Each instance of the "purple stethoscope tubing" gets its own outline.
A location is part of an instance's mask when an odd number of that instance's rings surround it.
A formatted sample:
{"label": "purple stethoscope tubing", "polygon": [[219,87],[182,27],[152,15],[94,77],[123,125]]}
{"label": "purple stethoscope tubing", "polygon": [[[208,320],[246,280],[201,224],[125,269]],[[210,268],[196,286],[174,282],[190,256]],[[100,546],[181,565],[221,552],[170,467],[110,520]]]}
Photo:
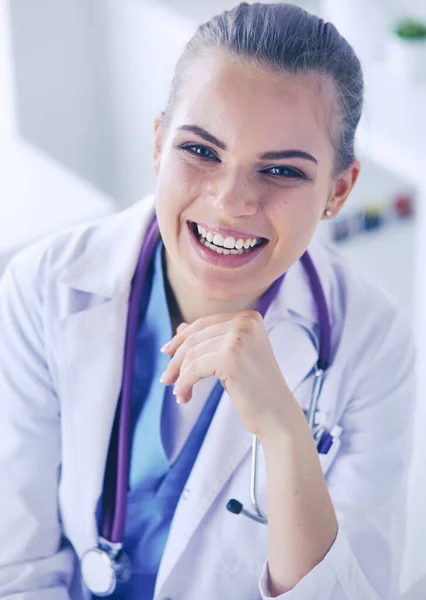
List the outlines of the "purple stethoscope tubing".
{"label": "purple stethoscope tubing", "polygon": [[[103,500],[101,534],[104,541],[111,544],[121,544],[124,534],[126,514],[130,453],[131,411],[133,392],[134,362],[138,319],[143,286],[151,260],[160,236],[157,220],[154,218],[148,229],[140,254],[130,293],[125,345],[121,394],[118,407],[117,436],[116,442],[117,458],[114,474],[107,466],[105,481],[115,476],[116,486],[104,485],[105,495]],[[314,265],[307,251],[300,258],[309,279],[311,289],[316,302],[319,324],[319,357],[316,370],[323,372],[328,368],[330,359],[331,329],[327,304],[320,280]],[[258,310],[263,317],[276,296],[285,277],[285,272],[268,289],[259,301]]]}
{"label": "purple stethoscope tubing", "polygon": [[125,524],[130,454],[130,443],[120,443],[121,440],[130,440],[132,395],[133,395],[134,360],[136,344],[138,318],[143,286],[153,253],[159,237],[159,230],[157,221],[155,218],[148,230],[141,250],[130,293],[125,345],[123,369],[123,376],[119,409],[116,477],[115,498],[113,493],[106,496],[103,508],[102,531],[102,537],[113,543],[120,543],[123,538]]}
{"label": "purple stethoscope tubing", "polygon": [[300,259],[304,267],[309,279],[311,290],[317,306],[317,313],[319,325],[319,357],[317,365],[318,369],[325,371],[329,367],[331,354],[331,326],[327,304],[325,296],[319,276],[311,258],[307,250]]}

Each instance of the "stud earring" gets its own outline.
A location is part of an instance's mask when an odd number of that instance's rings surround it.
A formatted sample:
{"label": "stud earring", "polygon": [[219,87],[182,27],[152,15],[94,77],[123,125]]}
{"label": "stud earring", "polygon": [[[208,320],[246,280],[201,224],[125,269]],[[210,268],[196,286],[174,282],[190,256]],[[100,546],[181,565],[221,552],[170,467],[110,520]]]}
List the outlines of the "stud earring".
{"label": "stud earring", "polygon": [[324,213],[324,215],[328,218],[332,216],[333,214],[331,209],[326,209]]}

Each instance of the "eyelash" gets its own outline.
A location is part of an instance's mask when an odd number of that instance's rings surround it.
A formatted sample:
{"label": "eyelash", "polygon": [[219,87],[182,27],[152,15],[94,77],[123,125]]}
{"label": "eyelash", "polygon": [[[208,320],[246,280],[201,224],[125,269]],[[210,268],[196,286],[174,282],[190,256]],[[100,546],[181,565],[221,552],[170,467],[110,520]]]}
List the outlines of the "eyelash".
{"label": "eyelash", "polygon": [[[272,177],[280,179],[295,179],[306,180],[308,179],[305,174],[298,169],[293,167],[281,166],[275,166],[260,172],[271,176]],[[214,159],[219,161],[217,155],[211,150],[205,146],[198,144],[189,144],[185,145],[179,146],[179,148],[186,152],[203,160],[208,161]],[[289,175],[278,175],[274,173],[269,172],[273,170],[280,170],[289,173]],[[212,156],[204,156],[193,149],[200,149],[208,152]]]}

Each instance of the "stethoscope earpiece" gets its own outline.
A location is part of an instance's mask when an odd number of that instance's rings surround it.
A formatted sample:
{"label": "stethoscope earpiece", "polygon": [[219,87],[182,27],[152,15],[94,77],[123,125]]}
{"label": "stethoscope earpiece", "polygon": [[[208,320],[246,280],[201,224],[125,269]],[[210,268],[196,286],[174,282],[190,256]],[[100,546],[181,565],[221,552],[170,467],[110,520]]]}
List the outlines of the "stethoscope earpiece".
{"label": "stethoscope earpiece", "polygon": [[230,499],[228,502],[226,507],[228,511],[232,513],[237,515],[241,513],[243,507],[242,503],[235,499]]}
{"label": "stethoscope earpiece", "polygon": [[267,518],[262,516],[258,516],[248,511],[243,507],[242,503],[235,499],[230,499],[227,504],[226,508],[230,512],[237,515],[242,514],[252,520],[262,524],[268,524]]}

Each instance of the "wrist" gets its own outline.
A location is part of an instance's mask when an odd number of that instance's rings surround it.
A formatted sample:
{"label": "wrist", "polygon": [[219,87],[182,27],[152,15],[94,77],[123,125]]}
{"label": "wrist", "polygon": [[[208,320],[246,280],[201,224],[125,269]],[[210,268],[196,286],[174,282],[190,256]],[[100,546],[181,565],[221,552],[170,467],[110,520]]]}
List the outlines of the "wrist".
{"label": "wrist", "polygon": [[262,446],[266,460],[270,457],[271,458],[282,455],[282,452],[292,451],[296,447],[301,444],[304,446],[314,443],[310,429],[306,418],[300,406],[294,401],[296,405],[291,410],[287,410],[285,414],[270,420],[270,421],[263,429],[261,436],[258,437],[259,441]]}

